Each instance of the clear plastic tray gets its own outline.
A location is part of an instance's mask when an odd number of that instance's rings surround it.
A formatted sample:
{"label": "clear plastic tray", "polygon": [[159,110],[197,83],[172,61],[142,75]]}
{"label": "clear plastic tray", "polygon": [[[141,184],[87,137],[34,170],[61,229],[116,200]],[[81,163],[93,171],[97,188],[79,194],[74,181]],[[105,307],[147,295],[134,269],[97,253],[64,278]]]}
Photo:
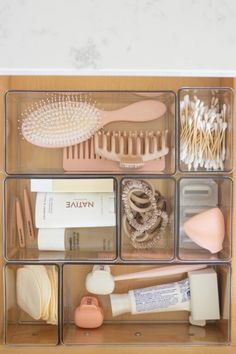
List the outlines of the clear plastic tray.
{"label": "clear plastic tray", "polygon": [[[175,185],[175,180],[171,178],[145,178],[125,178],[121,180],[121,219],[120,223],[121,233],[121,258],[125,261],[170,261],[174,259],[175,255],[175,204],[176,200]],[[144,232],[139,231],[143,228]]]}
{"label": "clear plastic tray", "polygon": [[[190,87],[188,88],[183,88],[178,91],[178,147],[179,151],[178,156],[178,167],[181,172],[195,172],[228,173],[232,171],[233,166],[233,91],[231,88],[215,87]],[[199,108],[202,104],[205,109],[201,116],[200,112],[204,108]],[[225,109],[225,114],[218,114]],[[213,115],[212,111],[216,112]],[[223,128],[225,124],[226,128]]]}
{"label": "clear plastic tray", "polygon": [[[174,174],[175,168],[175,93],[171,91],[142,92],[134,91],[35,91],[7,91],[5,98],[5,122],[6,126],[5,133],[6,148],[5,157],[5,167],[8,174],[48,174],[52,173],[59,174],[66,172],[93,173],[147,173]],[[42,113],[37,111],[41,104],[41,110],[47,110],[47,100],[57,102],[61,100],[80,100],[93,106],[97,109],[109,111],[109,113],[98,113],[102,116],[109,116],[110,112],[134,104],[139,104],[131,107],[131,112],[113,115],[110,123],[103,126],[100,132],[107,134],[107,149],[105,136],[102,144],[99,140],[99,149],[105,148],[105,155],[96,153],[95,141],[93,132],[91,139],[86,139],[78,145],[64,148],[47,148],[34,145],[36,135],[26,134],[22,124],[26,120],[28,127],[28,118],[32,112],[38,112],[37,123]],[[111,152],[111,136],[116,136],[115,157]],[[42,125],[54,118],[54,113],[49,113],[48,118],[43,120]],[[139,121],[129,122],[121,121],[135,116]],[[69,138],[65,142],[69,145],[74,145],[74,141]],[[121,147],[122,142],[119,134],[123,135],[124,143],[124,152]],[[73,114],[71,118],[68,107],[64,110],[69,114],[69,119],[74,119]],[[94,132],[94,122],[88,130]],[[147,154],[148,149],[156,154],[152,155]],[[88,115],[87,110],[82,117],[84,123],[84,115]],[[55,132],[55,124],[50,128]],[[140,146],[141,151],[137,153],[138,146]],[[62,121],[69,120],[63,116]],[[128,142],[129,131],[131,137]],[[157,146],[153,145],[155,139]],[[139,107],[144,102],[144,107]],[[96,121],[95,116],[92,121]]]}
{"label": "clear plastic tray", "polygon": [[[178,247],[178,256],[181,261],[228,261],[231,259],[232,245],[232,212],[233,208],[232,201],[233,194],[232,187],[232,179],[225,177],[218,177],[214,176],[210,177],[181,178],[178,184],[179,196],[179,208]],[[205,218],[203,214],[204,219],[196,220],[190,230],[192,238],[188,237],[184,229],[184,224],[191,218],[202,213],[210,213]],[[218,220],[218,214],[223,216],[223,234],[221,233]],[[214,209],[217,213],[216,219],[212,219],[214,217]],[[216,230],[213,228],[216,224]],[[219,208],[222,214],[219,213]],[[210,212],[213,211],[213,216]],[[214,251],[217,247],[217,252]],[[205,242],[206,236],[208,238]]]}
{"label": "clear plastic tray", "polygon": [[[5,186],[4,241],[4,250],[6,259],[12,261],[28,261],[32,260],[45,261],[84,261],[115,260],[117,252],[117,214],[116,210],[117,204],[117,183],[115,179],[111,178],[77,178],[57,179],[8,177],[5,181]],[[26,205],[24,192],[25,188],[28,192],[34,234],[31,238],[28,229],[29,219],[26,212]],[[20,221],[17,217],[16,203],[19,203],[21,210],[23,225],[23,236],[25,241],[25,245],[20,243],[18,226]],[[70,218],[70,213],[74,214],[70,220],[74,222],[74,226],[67,223],[68,227],[66,227],[66,216]],[[64,198],[57,203],[52,196],[61,198],[64,194],[68,200]],[[49,224],[44,224],[45,216],[46,212]],[[101,214],[96,205],[101,205],[102,209]],[[57,220],[51,218],[53,210]],[[38,216],[37,226],[41,226],[36,228],[36,212]],[[71,193],[71,190],[76,190],[81,191],[77,193]],[[53,189],[62,191],[53,193]],[[107,212],[106,208],[108,205],[110,209]],[[36,209],[37,200],[37,196],[39,201]],[[79,219],[79,212],[81,210],[81,216]],[[46,199],[47,197],[47,204],[44,203]],[[34,192],[30,192],[32,187]],[[50,224],[52,220],[55,224]],[[35,192],[37,190],[42,192]]]}
{"label": "clear plastic tray", "polygon": [[[148,346],[168,344],[171,345],[190,345],[194,344],[203,345],[211,345],[227,344],[230,339],[230,267],[227,265],[216,265],[215,268],[217,272],[219,288],[221,315],[220,319],[215,321],[209,321],[205,327],[198,327],[189,324],[188,319],[189,313],[185,311],[139,314],[133,315],[129,313],[114,317],[112,315],[109,295],[92,295],[96,296],[100,305],[103,309],[104,317],[104,322],[101,327],[93,329],[86,329],[77,327],[74,322],[74,313],[75,309],[80,303],[83,296],[88,294],[85,288],[85,280],[87,275],[92,269],[92,265],[72,265],[64,264],[63,269],[63,317],[62,342],[66,345],[131,345]],[[151,286],[176,281],[186,278],[186,273],[166,277],[147,279],[137,279],[122,281],[116,281],[114,293],[128,293],[129,290]],[[116,275],[151,269],[155,266],[131,265],[113,265],[111,268],[111,274]]]}
{"label": "clear plastic tray", "polygon": [[[56,346],[60,340],[59,336],[60,320],[60,310],[59,301],[60,286],[56,284],[55,298],[57,310],[56,308],[57,317],[57,324],[50,324],[40,318],[37,320],[33,318],[24,310],[19,305],[20,300],[19,299],[19,293],[17,283],[17,276],[19,269],[24,268],[25,264],[7,264],[4,269],[5,283],[5,343],[9,345],[20,346]],[[52,267],[56,267],[58,275],[57,278],[57,284],[59,284],[59,269],[57,265],[52,265],[44,264],[41,266],[52,270]],[[38,266],[36,263],[30,263],[29,267]],[[26,292],[31,290],[25,289]]]}

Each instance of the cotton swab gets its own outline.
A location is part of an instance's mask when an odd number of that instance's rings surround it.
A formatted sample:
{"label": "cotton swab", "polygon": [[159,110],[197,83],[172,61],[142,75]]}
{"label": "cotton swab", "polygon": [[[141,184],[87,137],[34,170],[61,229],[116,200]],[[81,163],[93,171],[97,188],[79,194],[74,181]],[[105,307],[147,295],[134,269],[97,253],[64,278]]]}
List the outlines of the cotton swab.
{"label": "cotton swab", "polygon": [[225,140],[228,124],[226,120],[227,107],[225,103],[220,111],[219,99],[217,97],[213,96],[209,107],[202,102],[195,95],[191,101],[189,95],[185,95],[183,99],[180,103],[180,125],[181,129],[180,136],[180,160],[186,164],[189,170],[196,170],[200,167],[209,170],[223,170],[224,166],[224,162],[226,155]]}

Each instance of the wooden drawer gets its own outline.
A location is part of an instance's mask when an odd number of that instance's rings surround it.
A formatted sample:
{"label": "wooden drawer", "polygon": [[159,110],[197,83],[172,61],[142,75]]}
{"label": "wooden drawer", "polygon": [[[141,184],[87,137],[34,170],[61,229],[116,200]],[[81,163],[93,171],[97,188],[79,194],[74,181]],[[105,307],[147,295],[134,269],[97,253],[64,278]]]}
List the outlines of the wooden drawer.
{"label": "wooden drawer", "polygon": [[[193,78],[135,77],[131,78],[127,77],[31,77],[0,77],[1,109],[2,114],[0,124],[1,131],[3,131],[4,116],[3,115],[3,102],[4,92],[9,89],[36,90],[58,90],[56,89],[75,90],[83,89],[92,90],[136,90],[166,90],[168,89],[176,91],[183,86],[214,86],[219,87],[228,86],[236,89],[236,79],[232,78],[223,79],[221,78]],[[86,346],[61,346],[46,348],[42,347],[33,349],[35,353],[53,353],[56,351],[59,353],[110,353],[111,349],[115,353],[137,353],[155,353],[205,353],[206,349],[210,353],[236,353],[236,310],[234,304],[236,300],[236,292],[235,288],[234,269],[236,266],[236,258],[235,251],[233,248],[232,257],[232,284],[231,317],[231,344],[226,346],[195,346],[185,346],[177,345],[152,347],[143,345],[138,347],[136,346],[117,346],[113,347],[106,345],[86,347]],[[33,348],[20,348],[1,345],[0,350],[1,353],[13,353],[18,352],[31,353]],[[3,139],[0,148],[1,157],[0,161],[1,175],[1,185],[3,185],[3,181],[6,175],[4,171],[4,146]],[[1,333],[3,333],[3,325],[4,319],[3,306],[0,308],[0,325]],[[0,282],[0,288],[1,304],[3,305],[3,282]],[[3,268],[4,262],[3,257],[1,257],[1,269]],[[2,226],[2,205],[1,207],[0,220]],[[3,246],[1,241],[0,249],[3,255],[2,246]],[[230,176],[234,179],[235,171]],[[235,221],[233,221],[233,230],[235,226]],[[233,164],[235,166],[235,153]],[[236,195],[234,191],[234,204]],[[117,328],[117,336],[119,336],[119,331]],[[1,198],[3,191],[1,187]],[[236,138],[235,130],[234,133],[234,138]]]}

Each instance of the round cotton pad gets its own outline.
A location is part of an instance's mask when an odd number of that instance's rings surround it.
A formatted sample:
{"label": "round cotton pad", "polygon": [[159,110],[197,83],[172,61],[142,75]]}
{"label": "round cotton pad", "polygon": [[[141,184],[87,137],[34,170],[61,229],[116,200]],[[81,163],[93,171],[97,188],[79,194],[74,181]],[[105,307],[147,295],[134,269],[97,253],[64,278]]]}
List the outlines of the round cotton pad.
{"label": "round cotton pad", "polygon": [[58,324],[58,272],[56,267],[55,265],[52,269],[54,285],[54,291],[55,297],[54,310],[55,324]]}
{"label": "round cotton pad", "polygon": [[41,294],[41,303],[42,307],[41,318],[45,320],[48,318],[48,309],[51,296],[51,285],[46,268],[45,266],[41,265],[26,265],[25,268],[27,268],[31,270],[34,274],[38,282]]}
{"label": "round cotton pad", "polygon": [[51,285],[51,295],[48,312],[49,315],[47,319],[47,323],[52,324],[56,324],[57,322],[56,304],[57,302],[57,290],[55,284],[54,276],[52,268],[47,270]]}
{"label": "round cotton pad", "polygon": [[36,279],[34,272],[30,269],[24,267],[17,270],[16,290],[17,294],[17,302],[18,306],[36,320],[40,319],[41,315],[42,308],[41,299],[41,293],[38,282]]}

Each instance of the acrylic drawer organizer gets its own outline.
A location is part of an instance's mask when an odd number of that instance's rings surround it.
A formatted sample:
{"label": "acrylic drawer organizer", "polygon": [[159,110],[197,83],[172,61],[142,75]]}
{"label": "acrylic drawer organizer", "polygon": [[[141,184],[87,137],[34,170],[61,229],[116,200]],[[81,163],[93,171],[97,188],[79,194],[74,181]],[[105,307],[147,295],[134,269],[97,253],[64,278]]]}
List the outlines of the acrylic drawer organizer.
{"label": "acrylic drawer organizer", "polygon": [[59,271],[57,265],[40,265],[31,263],[27,265],[21,264],[7,264],[5,267],[5,307],[6,311],[5,322],[5,340],[6,344],[12,344],[20,346],[34,345],[53,346],[57,345],[59,341],[59,291],[60,287],[59,280]]}
{"label": "acrylic drawer organizer", "polygon": [[[175,211],[176,195],[175,180],[172,178],[145,178],[146,179],[134,178],[123,178],[121,181],[121,214],[120,218],[121,240],[121,258],[126,261],[142,261],[151,260],[163,262],[173,261],[175,254]],[[152,216],[146,221],[144,221],[148,214]],[[134,225],[134,220],[137,221]]]}
{"label": "acrylic drawer organizer", "polygon": [[[84,261],[115,260],[117,251],[117,222],[116,205],[117,184],[114,178],[71,178],[66,180],[58,179],[33,178],[29,179],[23,178],[10,177],[5,180],[5,250],[5,259],[16,261],[50,261],[54,260],[69,261]],[[53,189],[55,195],[58,199],[60,211],[57,207],[57,201],[53,199]],[[60,224],[53,218],[60,212]],[[71,193],[71,190],[77,190],[77,193]],[[84,193],[81,198],[81,187]],[[67,225],[71,220],[75,223]],[[102,207],[102,213],[97,209]],[[69,218],[66,225],[66,216]],[[74,216],[74,221],[70,218]]]}
{"label": "acrylic drawer organizer", "polygon": [[[190,178],[181,178],[178,184],[179,196],[179,208],[178,212],[179,216],[178,247],[178,258],[183,261],[228,261],[231,259],[232,229],[232,198],[233,194],[232,187],[232,180],[227,177],[214,177]],[[194,222],[193,226],[190,224],[191,234],[187,235],[184,229],[191,218]],[[218,231],[222,220],[224,233],[222,239]],[[216,242],[217,236],[219,239],[219,246]],[[197,233],[197,240],[195,237],[195,229]],[[189,231],[189,227],[186,229]]]}
{"label": "acrylic drawer organizer", "polygon": [[[111,310],[109,295],[96,295],[99,303],[103,309],[104,317],[104,323],[100,328],[83,330],[74,325],[74,313],[75,309],[79,304],[82,298],[87,292],[84,285],[87,274],[93,269],[90,265],[69,265],[67,264],[63,266],[63,314],[63,334],[62,339],[64,344],[69,345],[99,345],[103,343],[114,345],[149,345],[172,344],[219,344],[228,343],[230,330],[230,316],[229,312],[230,296],[230,267],[227,265],[220,265],[214,266],[218,276],[221,313],[219,321],[209,321],[205,327],[201,327],[190,325],[188,319],[189,313],[185,311],[165,312],[156,313],[134,314],[129,313],[132,309],[126,309],[124,314],[113,316]],[[115,281],[114,294],[127,294],[129,290],[140,288],[140,289],[160,284],[176,282],[186,278],[186,273],[173,275],[164,280],[161,278],[138,279]],[[114,265],[110,267],[112,275],[117,276],[126,273],[141,271],[145,271],[155,267],[145,266],[134,266]],[[78,281],[74,282],[75,277]]]}
{"label": "acrylic drawer organizer", "polygon": [[[33,91],[29,92],[15,91],[10,91],[5,95],[6,112],[6,170],[9,174],[20,173],[38,174],[42,173],[85,172],[122,173],[175,173],[175,94],[170,91],[159,91],[150,93],[150,97],[144,92],[110,92],[106,91],[98,92],[57,92]],[[63,134],[64,123],[60,125],[62,121],[69,125],[67,135]],[[60,118],[53,121],[49,119],[52,115]],[[50,133],[45,135],[45,127]]]}
{"label": "acrylic drawer organizer", "polygon": [[[176,94],[172,91],[139,92],[135,91],[7,91],[5,98],[5,168],[7,175],[4,184],[4,212],[5,344],[19,346],[79,346],[104,346],[108,345],[141,346],[186,345],[229,345],[231,340],[231,273],[233,204],[232,199],[233,181],[230,174],[233,168],[232,144],[233,98],[231,88],[195,88],[179,89],[179,113],[193,102],[211,115],[214,133],[205,122],[200,126],[209,130],[199,133],[191,120],[198,116],[192,115],[188,127],[184,126],[182,119],[187,109],[176,118]],[[53,209],[57,200],[68,209],[87,207],[88,200],[81,201],[76,193],[106,194],[101,207],[110,214],[105,218],[109,225],[100,225],[105,220],[93,210],[90,216],[81,214],[81,225],[66,223],[68,215],[60,210],[55,224]],[[204,148],[204,164],[192,160],[197,154],[197,146],[201,143]],[[67,122],[86,115],[82,128]],[[185,146],[190,147],[190,161],[187,165],[182,159]],[[41,290],[43,281],[51,283],[51,297]],[[103,207],[108,194],[112,194],[112,210]],[[210,245],[204,241],[207,228],[211,237],[217,236]],[[43,136],[44,122],[51,129],[47,139]],[[84,133],[80,142],[76,141],[80,129]],[[66,139],[61,133],[70,126]],[[22,290],[21,283],[27,285],[27,293]],[[209,111],[209,103],[213,102],[213,113]],[[153,306],[159,306],[159,311],[153,313]],[[33,291],[28,283],[36,283]],[[205,113],[200,110],[201,123]],[[214,224],[209,227],[209,215]],[[35,273],[45,273],[40,279]],[[41,295],[42,305],[36,302]],[[202,219],[207,221],[202,228]],[[30,207],[31,223],[27,203]]]}
{"label": "acrylic drawer organizer", "polygon": [[233,136],[232,132],[233,126],[233,91],[229,88],[199,88],[184,88],[179,91],[179,108],[179,155],[178,159],[180,172],[228,172],[232,171],[233,165]]}

